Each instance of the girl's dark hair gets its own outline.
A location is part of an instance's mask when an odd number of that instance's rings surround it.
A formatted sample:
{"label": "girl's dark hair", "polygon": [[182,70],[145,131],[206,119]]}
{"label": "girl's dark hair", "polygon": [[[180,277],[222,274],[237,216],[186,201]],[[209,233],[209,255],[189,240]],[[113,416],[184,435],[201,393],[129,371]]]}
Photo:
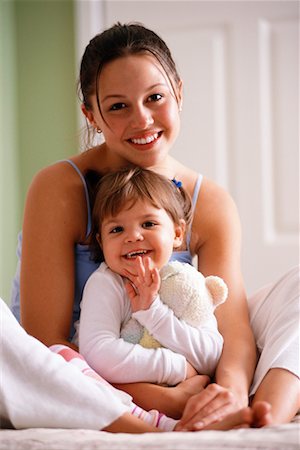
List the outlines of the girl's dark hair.
{"label": "girl's dark hair", "polygon": [[100,113],[101,113],[98,94],[98,82],[101,71],[106,64],[118,58],[125,56],[142,53],[150,53],[156,58],[164,70],[172,87],[175,97],[179,102],[177,89],[180,79],[177,70],[169,49],[164,41],[154,32],[146,28],[142,24],[136,23],[122,24],[118,22],[112,27],[97,35],[91,40],[86,48],[82,58],[80,70],[79,91],[81,94],[81,99],[87,110],[91,109],[90,96],[96,93],[98,106]]}
{"label": "girl's dark hair", "polygon": [[114,172],[109,173],[103,176],[98,185],[92,216],[91,244],[90,245],[93,259],[98,262],[103,260],[103,255],[96,236],[101,236],[101,224],[105,217],[113,217],[117,214],[125,207],[131,206],[138,200],[149,202],[154,206],[160,209],[164,209],[176,225],[180,225],[182,218],[185,222],[186,226],[186,230],[190,227],[192,219],[192,203],[190,197],[180,184],[170,180],[164,176],[147,169],[136,167],[127,167]]}

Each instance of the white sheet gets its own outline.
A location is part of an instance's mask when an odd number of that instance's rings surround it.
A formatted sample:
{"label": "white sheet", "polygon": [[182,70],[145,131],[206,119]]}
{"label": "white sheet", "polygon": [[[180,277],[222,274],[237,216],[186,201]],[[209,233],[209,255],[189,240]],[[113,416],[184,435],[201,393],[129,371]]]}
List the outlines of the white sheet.
{"label": "white sheet", "polygon": [[219,450],[223,449],[232,450],[299,450],[300,426],[296,423],[260,429],[245,429],[226,431],[204,431],[196,433],[169,433],[135,435],[131,434],[113,434],[88,430],[37,429],[19,430],[15,431],[9,430],[0,431],[0,450],[203,450]]}

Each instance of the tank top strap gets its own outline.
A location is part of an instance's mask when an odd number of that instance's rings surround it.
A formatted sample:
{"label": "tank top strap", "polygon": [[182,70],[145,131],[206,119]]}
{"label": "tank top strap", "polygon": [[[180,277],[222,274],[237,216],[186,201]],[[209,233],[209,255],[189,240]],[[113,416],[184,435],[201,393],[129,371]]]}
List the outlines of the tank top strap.
{"label": "tank top strap", "polygon": [[89,194],[85,178],[84,177],[80,170],[77,166],[73,161],[69,159],[64,159],[66,160],[62,160],[62,162],[66,162],[70,164],[73,167],[80,177],[84,188],[86,200],[87,210],[87,222],[86,239],[90,233],[91,229],[91,208]]}
{"label": "tank top strap", "polygon": [[202,182],[203,176],[202,174],[199,174],[196,181],[192,197],[192,204],[194,210],[198,197]]}
{"label": "tank top strap", "polygon": [[[192,197],[192,205],[193,211],[194,211],[197,201],[203,178],[203,176],[202,174],[198,174],[198,176],[195,185]],[[190,229],[187,234],[187,239],[186,237],[187,245],[187,249],[190,250],[191,231]]]}

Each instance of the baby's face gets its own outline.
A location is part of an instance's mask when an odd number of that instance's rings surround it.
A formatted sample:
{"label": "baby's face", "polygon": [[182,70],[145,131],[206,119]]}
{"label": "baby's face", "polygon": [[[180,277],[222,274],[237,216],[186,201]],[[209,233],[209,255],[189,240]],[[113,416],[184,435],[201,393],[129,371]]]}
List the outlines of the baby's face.
{"label": "baby's face", "polygon": [[108,217],[104,219],[101,227],[101,242],[105,260],[108,266],[115,272],[124,276],[127,269],[130,273],[136,274],[136,259],[139,255],[142,258],[149,257],[153,266],[159,269],[168,262],[172,253],[173,249],[179,247],[182,242],[182,228],[174,224],[172,220],[164,209],[160,209],[147,202],[139,200],[134,205],[130,204],[113,217]]}

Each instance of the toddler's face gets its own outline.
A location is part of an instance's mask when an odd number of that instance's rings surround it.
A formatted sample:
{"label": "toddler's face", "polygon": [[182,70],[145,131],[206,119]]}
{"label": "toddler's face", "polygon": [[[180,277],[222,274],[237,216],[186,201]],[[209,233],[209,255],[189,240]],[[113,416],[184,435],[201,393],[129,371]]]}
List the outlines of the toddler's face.
{"label": "toddler's face", "polygon": [[125,269],[135,274],[136,260],[138,256],[145,258],[146,256],[150,258],[153,266],[159,269],[168,262],[174,248],[178,248],[181,245],[183,237],[183,226],[175,225],[164,209],[159,209],[147,202],[143,201],[138,201],[134,205],[130,204],[115,216],[105,218],[101,226],[101,243],[104,255],[105,261],[111,269],[121,275],[124,275]]}

